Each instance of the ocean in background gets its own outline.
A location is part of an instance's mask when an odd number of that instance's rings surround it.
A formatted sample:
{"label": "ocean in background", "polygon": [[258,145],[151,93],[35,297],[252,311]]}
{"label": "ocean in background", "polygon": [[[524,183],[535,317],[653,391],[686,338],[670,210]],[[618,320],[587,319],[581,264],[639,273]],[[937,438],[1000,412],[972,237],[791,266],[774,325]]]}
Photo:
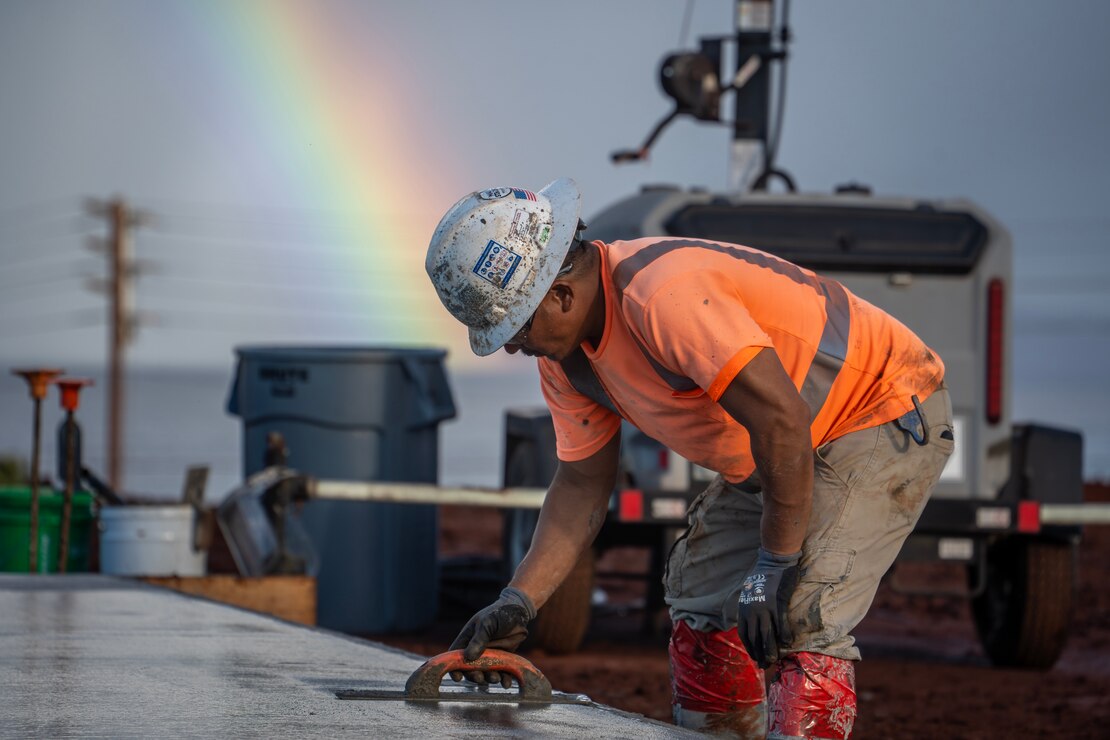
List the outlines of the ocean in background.
{"label": "ocean in background", "polygon": [[[234,370],[221,371],[204,370],[136,369],[129,371],[123,492],[128,495],[155,500],[179,499],[181,495],[186,467],[200,463],[210,467],[206,501],[216,505],[242,481],[242,437],[240,420],[225,410]],[[543,405],[535,369],[523,363],[521,369],[508,372],[450,372],[449,380],[458,416],[439,424],[439,481],[445,485],[500,486],[503,413],[507,407]],[[0,455],[16,455],[30,460],[33,408],[23,380],[5,372],[0,377]],[[96,385],[84,391],[77,417],[83,433],[83,463],[106,478],[104,434],[106,389],[104,373],[67,367],[67,376],[93,378]],[[55,389],[43,404],[42,473],[54,478],[57,427],[64,418]]]}
{"label": "ocean in background", "polygon": [[[222,370],[132,369],[128,374],[124,493],[146,499],[167,500],[180,498],[186,468],[197,463],[210,466],[206,500],[217,504],[242,481],[242,445],[240,420],[225,411],[234,369]],[[477,371],[450,371],[449,380],[458,416],[439,425],[439,480],[443,485],[497,486],[501,483],[503,417],[506,407],[543,405],[536,374],[530,364],[523,361],[519,370]],[[1015,390],[1015,419],[1033,419],[1085,431],[1085,477],[1090,480],[1110,480],[1110,409],[1086,393],[1080,388],[1045,383],[1028,364],[1022,370],[1033,377],[1019,378]],[[23,380],[4,372],[0,377],[0,454],[30,458],[33,410]],[[70,376],[92,377],[97,384],[83,393],[78,418],[83,430],[85,464],[106,477],[104,443],[105,379],[102,372],[68,368]],[[56,430],[63,417],[55,390],[43,404],[42,471],[54,477]],[[1073,410],[1062,419],[1062,409]]]}

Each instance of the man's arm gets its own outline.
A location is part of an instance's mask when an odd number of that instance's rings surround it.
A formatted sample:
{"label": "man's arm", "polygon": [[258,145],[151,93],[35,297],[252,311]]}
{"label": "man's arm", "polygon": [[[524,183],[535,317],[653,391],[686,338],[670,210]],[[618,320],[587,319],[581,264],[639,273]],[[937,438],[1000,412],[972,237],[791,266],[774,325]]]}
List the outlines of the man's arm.
{"label": "man's arm", "polygon": [[573,462],[561,462],[546,495],[529,551],[516,570],[510,585],[525,593],[538,609],[547,601],[569,573],[586,547],[592,543],[605,519],[611,494],[615,484],[619,460],[620,430],[598,451],[584,460]]}
{"label": "man's arm", "polygon": [[763,489],[763,513],[761,521],[761,546],[755,563],[739,585],[737,632],[751,658],[763,669],[778,661],[780,647],[792,644],[792,632],[788,618],[789,602],[798,582],[801,553],[812,505],[813,459],[809,427],[810,410],[797,391],[773,349],[764,349],[758,353],[733,380],[720,399],[722,407],[749,431],[752,452]]}
{"label": "man's arm", "polygon": [[[498,600],[473,616],[455,639],[450,649],[463,649],[466,660],[475,660],[488,647],[515,650],[527,635],[526,625],[567,576],[583,550],[591,544],[604,521],[616,476],[619,459],[620,429],[596,454],[584,460],[571,463],[561,462],[546,495],[529,551]],[[478,683],[501,683],[507,689],[512,680],[506,673],[474,671],[465,673],[469,679]],[[464,671],[455,671],[450,675],[457,681],[462,679]]]}
{"label": "man's arm", "polygon": [[813,452],[810,434],[810,409],[798,392],[773,349],[767,348],[760,351],[733,380],[720,399],[721,406],[749,432],[752,452],[762,485],[764,500],[764,510],[761,522],[761,541],[764,549],[774,554],[792,554],[801,550],[812,505],[813,470]]}

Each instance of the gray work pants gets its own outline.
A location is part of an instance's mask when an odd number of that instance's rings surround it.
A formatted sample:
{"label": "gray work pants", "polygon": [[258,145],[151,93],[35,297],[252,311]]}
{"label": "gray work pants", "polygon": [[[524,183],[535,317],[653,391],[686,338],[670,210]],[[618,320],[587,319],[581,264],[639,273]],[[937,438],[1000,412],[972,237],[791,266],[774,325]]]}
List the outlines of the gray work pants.
{"label": "gray work pants", "polygon": [[[868,611],[879,583],[914,526],[954,446],[949,395],[943,385],[920,404],[929,428],[928,444],[920,445],[894,421],[845,435],[816,449],[812,511],[803,546],[799,582],[788,609],[795,640],[783,652],[814,652],[850,660],[861,658],[850,633]],[[689,528],[670,551],[665,578],[666,599],[673,620],[686,619],[697,630],[722,630],[736,628],[739,586],[758,556],[763,494],[742,491],[718,476],[689,507]]]}

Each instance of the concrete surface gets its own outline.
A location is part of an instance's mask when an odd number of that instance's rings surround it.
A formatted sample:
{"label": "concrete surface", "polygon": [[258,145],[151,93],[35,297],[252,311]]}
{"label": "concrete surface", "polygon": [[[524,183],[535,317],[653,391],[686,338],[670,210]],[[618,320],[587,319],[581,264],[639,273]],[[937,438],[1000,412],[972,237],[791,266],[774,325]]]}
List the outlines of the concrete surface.
{"label": "concrete surface", "polygon": [[601,706],[555,705],[529,709],[510,703],[493,705],[470,703],[411,704],[400,701],[337,701],[336,689],[400,689],[422,658],[376,644],[290,623],[132,581],[97,575],[41,576],[5,574],[0,576],[0,731],[3,737],[353,737],[556,737],[625,738],[696,737],[677,728]]}

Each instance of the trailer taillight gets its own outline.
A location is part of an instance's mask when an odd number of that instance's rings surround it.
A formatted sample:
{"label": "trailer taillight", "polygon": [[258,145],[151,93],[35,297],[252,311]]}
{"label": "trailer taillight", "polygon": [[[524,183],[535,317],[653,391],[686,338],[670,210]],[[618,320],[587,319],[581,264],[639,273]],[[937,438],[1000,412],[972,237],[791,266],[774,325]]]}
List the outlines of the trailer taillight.
{"label": "trailer taillight", "polygon": [[1040,504],[1038,501],[1026,500],[1018,502],[1017,513],[1017,530],[1021,533],[1031,534],[1039,532],[1041,527],[1040,508]]}
{"label": "trailer taillight", "polygon": [[635,489],[626,489],[619,492],[618,514],[620,521],[642,521],[644,517],[644,497],[642,491]]}
{"label": "trailer taillight", "polygon": [[1004,307],[1003,282],[995,277],[987,285],[987,338],[986,393],[986,420],[991,424],[998,424],[1002,415],[1002,386],[1004,351],[1003,329]]}

